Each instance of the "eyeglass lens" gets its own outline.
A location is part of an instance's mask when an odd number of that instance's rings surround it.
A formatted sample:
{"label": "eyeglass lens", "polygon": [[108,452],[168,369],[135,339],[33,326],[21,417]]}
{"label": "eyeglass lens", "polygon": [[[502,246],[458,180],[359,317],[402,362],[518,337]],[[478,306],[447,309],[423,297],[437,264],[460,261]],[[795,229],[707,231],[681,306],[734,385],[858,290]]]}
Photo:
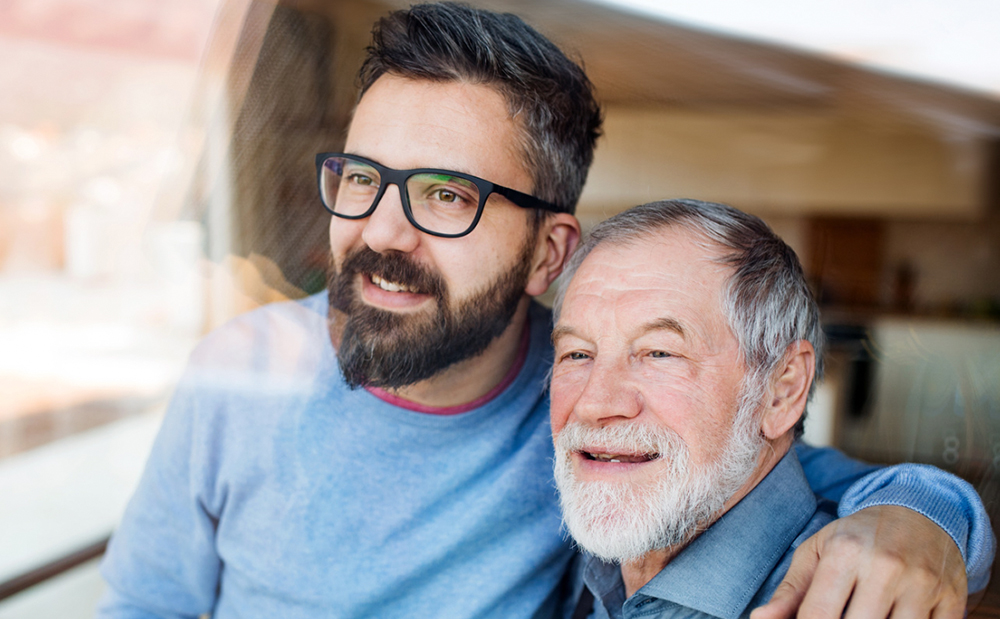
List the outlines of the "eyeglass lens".
{"label": "eyeglass lens", "polygon": [[[444,234],[459,234],[466,231],[474,222],[479,205],[480,195],[478,187],[467,179],[446,174],[418,173],[409,176],[405,182],[405,191],[414,221],[426,230]],[[362,216],[372,205],[382,183],[378,170],[364,162],[345,157],[330,157],[323,163],[320,187],[323,201],[328,208],[337,214],[349,217]]]}

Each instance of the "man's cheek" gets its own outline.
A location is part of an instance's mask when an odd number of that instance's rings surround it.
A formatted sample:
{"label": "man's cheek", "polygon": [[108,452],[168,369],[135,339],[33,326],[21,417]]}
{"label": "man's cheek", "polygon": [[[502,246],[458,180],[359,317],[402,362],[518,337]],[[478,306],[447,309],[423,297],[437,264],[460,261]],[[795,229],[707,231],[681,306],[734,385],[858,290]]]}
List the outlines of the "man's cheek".
{"label": "man's cheek", "polygon": [[580,376],[578,372],[564,372],[560,375],[554,375],[551,384],[550,399],[551,423],[554,433],[558,433],[567,423],[578,400],[586,382],[585,376]]}
{"label": "man's cheek", "polygon": [[338,264],[342,264],[343,260],[347,253],[364,245],[362,234],[365,220],[348,220],[332,217],[329,233],[331,251],[334,259]]}

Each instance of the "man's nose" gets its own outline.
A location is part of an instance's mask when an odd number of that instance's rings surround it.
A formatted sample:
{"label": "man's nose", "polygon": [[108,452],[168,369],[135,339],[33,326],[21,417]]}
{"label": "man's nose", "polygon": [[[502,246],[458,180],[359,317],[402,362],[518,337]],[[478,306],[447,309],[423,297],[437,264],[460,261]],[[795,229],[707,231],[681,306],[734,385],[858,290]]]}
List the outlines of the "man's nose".
{"label": "man's nose", "polygon": [[598,426],[603,426],[613,422],[636,417],[641,412],[643,405],[642,395],[629,375],[626,361],[602,361],[598,359],[593,366],[584,388],[573,409],[575,415],[579,421]]}
{"label": "man's nose", "polygon": [[394,250],[406,253],[412,252],[419,245],[420,232],[411,224],[404,213],[400,191],[402,189],[393,183],[385,188],[384,192],[374,210],[365,222],[362,238],[371,250],[381,253],[390,250]]}

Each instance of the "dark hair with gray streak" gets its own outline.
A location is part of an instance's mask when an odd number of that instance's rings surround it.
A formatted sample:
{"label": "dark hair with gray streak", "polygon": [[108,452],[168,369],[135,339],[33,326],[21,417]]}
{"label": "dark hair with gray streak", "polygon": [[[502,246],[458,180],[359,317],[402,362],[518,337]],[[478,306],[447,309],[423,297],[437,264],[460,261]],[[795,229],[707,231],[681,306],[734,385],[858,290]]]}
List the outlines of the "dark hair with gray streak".
{"label": "dark hair with gray streak", "polygon": [[[743,397],[760,399],[771,375],[782,361],[790,345],[799,340],[808,340],[816,350],[816,371],[810,391],[810,398],[823,373],[823,338],[818,309],[796,254],[759,218],[725,205],[693,200],[670,200],[649,203],[629,209],[598,224],[572,255],[559,281],[554,307],[557,321],[570,280],[582,262],[595,248],[604,243],[625,244],[655,235],[656,231],[667,226],[682,226],[729,251],[722,261],[735,270],[728,282],[723,309],[731,329],[738,341],[747,372]],[[796,435],[801,433],[801,420],[796,429]]]}
{"label": "dark hair with gray streak", "polygon": [[559,206],[566,212],[574,212],[591,164],[596,140],[600,136],[601,111],[594,97],[592,85],[581,67],[569,59],[550,41],[512,14],[501,14],[452,3],[416,4],[409,9],[394,12],[376,22],[366,59],[359,74],[362,95],[385,73],[409,78],[439,81],[463,81],[495,87],[505,98],[512,118],[519,119],[522,130],[521,148],[534,181],[534,195]]}

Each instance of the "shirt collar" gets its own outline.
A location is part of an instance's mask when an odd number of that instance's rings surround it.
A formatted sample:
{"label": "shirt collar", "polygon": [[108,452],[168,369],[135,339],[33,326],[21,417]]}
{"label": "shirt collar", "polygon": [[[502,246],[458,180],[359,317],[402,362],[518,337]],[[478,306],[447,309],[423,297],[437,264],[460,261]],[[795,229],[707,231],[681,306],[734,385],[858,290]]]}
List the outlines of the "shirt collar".
{"label": "shirt collar", "polygon": [[[744,498],[696,538],[659,573],[636,594],[665,600],[724,619],[736,619],[742,614],[766,579],[815,512],[817,503],[793,450],[789,451],[767,476]],[[620,569],[616,564],[607,564],[588,556],[584,578],[595,595],[612,604],[621,604],[614,592],[622,593]]]}

